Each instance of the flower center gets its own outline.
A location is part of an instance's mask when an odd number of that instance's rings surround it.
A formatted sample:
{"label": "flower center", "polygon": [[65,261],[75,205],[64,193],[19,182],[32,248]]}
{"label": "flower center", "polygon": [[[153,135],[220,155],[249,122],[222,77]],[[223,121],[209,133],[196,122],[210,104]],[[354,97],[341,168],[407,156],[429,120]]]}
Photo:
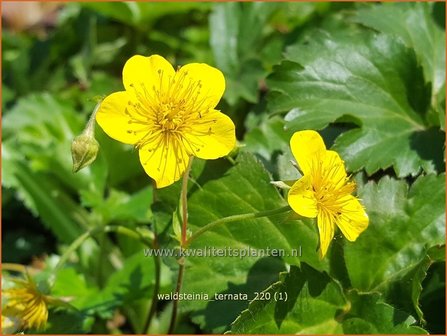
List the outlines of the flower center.
{"label": "flower center", "polygon": [[[167,136],[174,133],[176,138],[183,138],[182,133],[191,129],[191,125],[198,122],[210,107],[206,96],[202,95],[202,84],[200,80],[196,80],[188,75],[188,71],[178,71],[174,76],[165,74],[162,70],[158,70],[159,83],[150,88],[144,83],[134,83],[130,84],[137,100],[129,101],[126,113],[130,117],[129,124],[137,124],[127,132],[141,135],[136,147],[141,147],[158,139],[160,135]],[[190,144],[191,148],[201,147],[197,144]]]}
{"label": "flower center", "polygon": [[162,131],[167,132],[174,131],[178,129],[183,123],[184,119],[184,109],[177,104],[170,102],[166,103],[161,103],[158,108],[157,119],[158,123],[161,127]]}
{"label": "flower center", "polygon": [[315,193],[315,197],[317,201],[317,207],[321,210],[325,210],[334,213],[338,213],[343,206],[345,199],[344,197],[351,194],[355,188],[355,183],[349,181],[344,172],[344,165],[340,162],[336,162],[333,160],[329,164],[325,163],[320,159],[315,160],[312,168],[313,182],[312,186]]}

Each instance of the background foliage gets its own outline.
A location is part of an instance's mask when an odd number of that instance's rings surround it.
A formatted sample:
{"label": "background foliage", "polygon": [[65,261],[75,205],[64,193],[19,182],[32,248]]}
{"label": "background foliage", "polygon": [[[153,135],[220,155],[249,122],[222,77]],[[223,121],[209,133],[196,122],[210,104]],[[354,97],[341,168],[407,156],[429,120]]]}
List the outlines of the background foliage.
{"label": "background foliage", "polygon": [[[94,164],[74,175],[71,170],[70,144],[82,130],[99,97],[121,89],[121,69],[126,60],[134,54],[161,54],[176,65],[203,61],[224,71],[228,88],[219,108],[234,120],[241,149],[230,159],[194,163],[189,195],[190,224],[192,231],[224,216],[272,209],[286,205],[283,195],[269,181],[299,178],[290,161],[289,139],[294,130],[318,129],[328,145],[339,152],[359,186],[358,194],[370,215],[370,226],[354,244],[337,235],[325,260],[317,258],[318,235],[314,222],[289,215],[239,222],[216,228],[194,242],[193,248],[213,247],[301,249],[300,257],[229,258],[187,258],[184,293],[248,293],[249,301],[180,301],[181,313],[177,333],[401,333],[445,333],[445,8],[442,3],[193,3],[67,3],[28,26],[9,13],[2,36],[2,261],[32,265],[45,270],[39,274],[42,281],[49,280],[60,255],[79,235],[96,226],[122,225],[149,235],[156,229],[161,245],[174,247],[171,224],[178,204],[179,184],[157,191],[143,171],[134,149],[111,140],[97,127],[100,154]],[[140,333],[150,304],[154,280],[154,261],[143,254],[144,245],[122,236],[111,233],[87,240],[62,269],[57,272],[51,295],[68,298],[77,311],[51,310],[47,333]],[[172,293],[178,264],[171,257],[162,262],[161,293]],[[150,333],[167,333],[171,303],[161,300]],[[288,293],[288,301],[274,300],[275,293]],[[254,300],[254,292],[262,292],[266,300]]]}

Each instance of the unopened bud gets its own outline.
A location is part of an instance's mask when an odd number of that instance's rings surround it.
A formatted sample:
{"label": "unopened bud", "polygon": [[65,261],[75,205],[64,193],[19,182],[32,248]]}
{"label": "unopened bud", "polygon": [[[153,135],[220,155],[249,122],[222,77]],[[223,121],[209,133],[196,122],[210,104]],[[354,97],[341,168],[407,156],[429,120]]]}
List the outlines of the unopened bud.
{"label": "unopened bud", "polygon": [[77,136],[72,142],[72,146],[71,151],[72,151],[73,171],[75,173],[85,167],[89,165],[96,159],[99,149],[99,144],[96,140],[94,135],[95,125],[95,120],[96,114],[100,106],[101,102],[100,100],[96,106],[84,130],[81,135]]}
{"label": "unopened bud", "polygon": [[81,169],[89,165],[96,159],[99,148],[99,144],[95,138],[86,132],[76,137],[73,141],[71,151],[72,149],[73,173],[77,172]]}

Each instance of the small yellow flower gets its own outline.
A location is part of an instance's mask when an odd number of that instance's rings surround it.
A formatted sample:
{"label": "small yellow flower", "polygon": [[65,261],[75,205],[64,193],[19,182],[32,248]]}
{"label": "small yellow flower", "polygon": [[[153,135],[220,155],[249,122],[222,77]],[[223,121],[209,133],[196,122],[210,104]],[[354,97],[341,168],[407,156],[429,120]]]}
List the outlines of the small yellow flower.
{"label": "small yellow flower", "polygon": [[335,226],[338,226],[346,238],[350,241],[355,241],[360,234],[367,228],[369,221],[367,214],[357,198],[351,195],[355,188],[355,183],[349,180],[345,170],[344,163],[335,151],[327,150],[321,136],[315,131],[307,130],[294,133],[290,142],[292,152],[300,167],[303,177],[296,181],[289,191],[288,202],[294,211],[303,217],[316,218],[320,237],[320,256],[324,258],[334,234]]}
{"label": "small yellow flower", "polygon": [[97,122],[109,136],[123,143],[135,145],[139,150],[140,160],[146,173],[155,180],[158,188],[168,186],[181,178],[192,155],[204,159],[215,159],[226,155],[236,146],[235,127],[230,118],[215,109],[225,90],[225,80],[223,74],[217,69],[205,64],[197,63],[188,64],[176,71],[168,61],[158,55],[147,57],[137,55],[130,58],[126,63],[123,70],[123,80],[125,91],[116,92],[105,98],[100,107],[96,116]]}
{"label": "small yellow flower", "polygon": [[2,308],[2,321],[8,321],[12,323],[16,323],[20,320],[20,328],[25,329],[41,329],[45,327],[48,317],[48,307],[47,309],[48,300],[46,296],[40,292],[36,285],[29,276],[26,280],[18,279],[12,280],[15,284],[14,287],[3,290],[3,296],[6,302]]}

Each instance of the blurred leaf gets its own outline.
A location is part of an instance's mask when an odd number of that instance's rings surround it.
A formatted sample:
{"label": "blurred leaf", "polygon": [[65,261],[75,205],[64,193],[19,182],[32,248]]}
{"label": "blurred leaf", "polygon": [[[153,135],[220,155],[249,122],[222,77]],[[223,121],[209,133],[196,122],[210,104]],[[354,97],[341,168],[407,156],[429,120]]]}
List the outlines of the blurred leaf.
{"label": "blurred leaf", "polygon": [[50,228],[61,242],[70,243],[83,233],[82,224],[86,224],[85,215],[73,200],[66,194],[60,191],[58,187],[50,180],[45,175],[32,173],[27,166],[20,162],[13,162],[15,167],[14,176],[16,185],[13,187],[18,187],[24,197],[25,204],[27,204],[34,213],[39,215],[48,228]]}
{"label": "blurred leaf", "polygon": [[359,127],[344,133],[337,139],[334,147],[346,162],[348,170],[355,171],[365,168],[369,175],[392,166],[398,176],[417,175],[422,167],[425,172],[440,172],[444,170],[442,151],[445,134],[428,123],[426,116],[430,101],[430,91],[423,78],[422,70],[418,65],[414,52],[397,40],[384,35],[372,35],[364,33],[346,35],[318,32],[302,43],[290,47],[286,54],[287,61],[278,66],[269,81],[269,85],[273,92],[270,98],[269,107],[272,112],[288,112],[285,125],[292,130],[313,129],[321,129],[334,122],[352,123]]}
{"label": "blurred leaf", "polygon": [[90,332],[92,327],[93,321],[93,317],[74,311],[60,310],[56,311],[52,310],[54,311],[50,311],[47,327],[43,331],[31,330],[30,331],[31,334],[86,334]]}
{"label": "blurred leaf", "polygon": [[152,187],[148,186],[135,193],[130,194],[112,189],[105,201],[102,197],[88,191],[81,192],[81,199],[84,206],[93,207],[100,215],[104,223],[108,223],[114,221],[130,221],[143,223],[147,223],[151,217],[150,207],[149,206],[152,202]]}
{"label": "blurred leaf", "polygon": [[[268,32],[267,28],[267,24],[279,4],[263,2],[243,3],[232,2],[232,3],[215,4],[210,19],[210,41],[217,67],[224,72],[227,82],[227,88],[225,96],[230,105],[234,105],[240,97],[250,102],[256,102],[257,100],[259,81],[266,73],[259,52],[265,43],[264,38]],[[283,45],[278,45],[279,50]]]}
{"label": "blurred leaf", "polygon": [[154,279],[154,267],[152,258],[145,257],[143,251],[141,251],[126,259],[122,268],[118,270],[109,277],[105,286],[102,290],[93,292],[88,295],[83,296],[79,298],[78,305],[81,310],[90,314],[96,313],[103,318],[111,318],[115,309],[126,304],[130,304],[134,301],[151,298]]}
{"label": "blurred leaf", "polygon": [[94,294],[98,291],[97,287],[87,283],[83,274],[79,273],[73,268],[63,268],[57,272],[57,275],[53,286],[51,290],[51,295],[63,299],[67,300],[70,304],[79,309],[82,309],[82,303],[84,297],[89,295]]}
{"label": "blurred leaf", "polygon": [[262,120],[258,126],[254,127],[247,132],[244,139],[245,146],[243,149],[257,154],[269,161],[273,155],[274,156],[276,151],[289,151],[289,140],[293,133],[289,130],[285,130],[285,124],[283,119],[277,116],[263,120]]}
{"label": "blurred leaf", "polygon": [[77,238],[87,225],[87,213],[73,200],[72,195],[83,189],[101,194],[104,190],[107,171],[104,160],[100,157],[94,166],[90,167],[75,175],[71,171],[70,145],[73,138],[83,127],[82,117],[76,114],[73,108],[69,103],[60,101],[48,94],[37,94],[21,98],[3,119],[3,151],[2,182],[5,187],[16,189],[19,196],[33,213],[40,216],[45,223],[58,237],[62,241],[68,243]]}
{"label": "blurred leaf", "polygon": [[[317,253],[318,239],[315,224],[311,221],[294,221],[290,219],[291,214],[283,214],[267,218],[260,218],[221,225],[207,232],[193,242],[190,248],[204,253],[211,248],[241,250],[248,256],[217,256],[195,257],[191,256],[187,258],[183,291],[187,293],[206,293],[212,299],[215,293],[246,293],[251,300],[255,291],[261,290],[276,280],[276,274],[286,268],[284,262],[295,264],[304,261],[319,269],[328,269],[326,260],[320,260]],[[193,233],[199,228],[217,219],[232,215],[277,209],[285,205],[284,200],[270,183],[271,179],[264,167],[250,153],[240,153],[235,166],[225,165],[223,161],[207,161],[205,168],[199,176],[193,174],[193,178],[198,183],[191,186],[188,204],[189,214],[189,227]],[[185,311],[193,311],[193,320],[206,331],[223,332],[240,311],[247,307],[247,301],[220,300],[210,301],[198,300],[196,301],[181,301],[180,308]],[[153,208],[155,224],[158,230],[166,225],[169,235],[171,231],[172,216],[167,218],[166,212],[173,212],[177,204],[179,194],[175,191],[174,187],[157,190],[154,196],[157,201]],[[268,255],[272,249],[281,250],[284,255],[280,258]],[[253,250],[264,250],[256,256],[248,254]],[[177,265],[168,259],[169,264]]]}
{"label": "blurred leaf", "polygon": [[[46,93],[27,96],[18,101],[3,120],[3,138],[5,149],[10,151],[12,155],[19,160],[26,160],[28,165],[35,171],[50,173],[64,186],[74,191],[90,186],[99,189],[103,188],[105,181],[97,180],[92,182],[93,169],[88,168],[77,174],[73,174],[70,150],[72,139],[80,133],[84,125],[83,117],[75,112],[74,107],[68,102],[59,100]],[[105,168],[103,160],[98,160],[95,165]],[[4,183],[9,187],[10,183],[8,178]],[[10,177],[10,172],[6,171],[7,176]]]}
{"label": "blurred leaf", "polygon": [[100,3],[84,2],[83,1],[82,6],[89,8],[98,12],[107,17],[109,17],[125,24],[131,25],[142,28],[148,26],[161,17],[170,14],[187,12],[194,9],[206,10],[210,4],[202,3],[189,2],[167,3],[141,2],[104,2]]}
{"label": "blurred leaf", "polygon": [[370,182],[360,189],[358,193],[370,218],[370,224],[367,230],[353,243],[345,243],[345,260],[352,287],[363,291],[374,290],[387,291],[388,286],[396,279],[402,278],[423,260],[427,252],[428,248],[445,242],[445,175],[429,175],[419,177],[409,190],[407,183],[386,177],[382,178],[378,183]]}
{"label": "blurred leaf", "polygon": [[343,333],[338,317],[349,308],[341,287],[325,273],[321,273],[302,262],[301,268],[291,266],[289,273],[280,273],[280,280],[265,290],[259,295],[260,299],[251,301],[248,307],[231,325],[231,334],[316,334]]}

